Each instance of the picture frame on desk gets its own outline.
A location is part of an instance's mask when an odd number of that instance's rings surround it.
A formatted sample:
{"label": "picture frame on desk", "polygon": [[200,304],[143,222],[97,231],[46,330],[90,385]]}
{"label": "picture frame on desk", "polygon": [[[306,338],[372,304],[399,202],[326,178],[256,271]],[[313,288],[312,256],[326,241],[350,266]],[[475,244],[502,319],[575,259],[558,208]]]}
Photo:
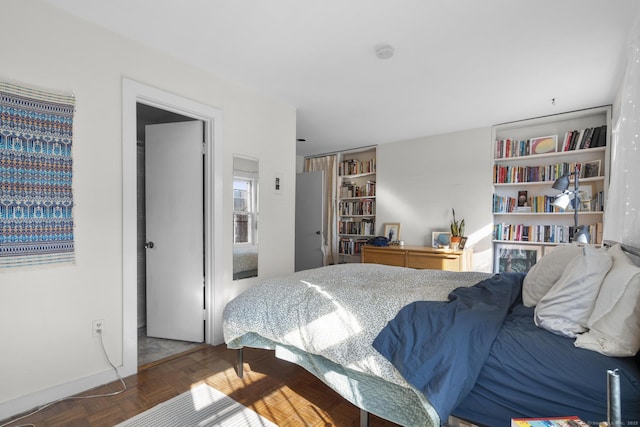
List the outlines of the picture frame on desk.
{"label": "picture frame on desk", "polygon": [[451,232],[441,231],[433,231],[432,234],[432,247],[437,248],[444,248],[444,247],[448,248],[451,242]]}
{"label": "picture frame on desk", "polygon": [[533,138],[530,139],[530,150],[531,154],[544,154],[557,151],[558,137],[557,135],[548,135],[550,136],[545,136]]}
{"label": "picture frame on desk", "polygon": [[539,261],[542,256],[543,247],[538,245],[523,245],[503,243],[495,245],[496,252],[494,258],[494,273],[513,272],[526,272]]}
{"label": "picture frame on desk", "polygon": [[385,223],[384,226],[384,230],[383,235],[391,242],[400,240],[400,223]]}
{"label": "picture frame on desk", "polygon": [[461,237],[461,239],[459,243],[458,248],[459,250],[463,250],[466,244],[468,238],[466,237]]}

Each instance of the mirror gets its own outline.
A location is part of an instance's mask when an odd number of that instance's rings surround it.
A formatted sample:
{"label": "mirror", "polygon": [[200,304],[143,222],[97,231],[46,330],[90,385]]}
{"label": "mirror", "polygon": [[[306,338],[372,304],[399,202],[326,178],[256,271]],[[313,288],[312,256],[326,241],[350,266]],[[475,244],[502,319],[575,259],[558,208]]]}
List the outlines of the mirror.
{"label": "mirror", "polygon": [[258,276],[258,188],[259,168],[258,159],[238,155],[234,155],[233,160],[233,280],[241,279]]}

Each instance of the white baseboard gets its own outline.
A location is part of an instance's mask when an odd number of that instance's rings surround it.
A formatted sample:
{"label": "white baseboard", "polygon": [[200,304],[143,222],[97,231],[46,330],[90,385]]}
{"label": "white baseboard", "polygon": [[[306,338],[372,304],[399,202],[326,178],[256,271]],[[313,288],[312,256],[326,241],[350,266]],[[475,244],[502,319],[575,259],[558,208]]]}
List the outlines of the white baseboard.
{"label": "white baseboard", "polygon": [[16,415],[26,413],[30,411],[35,410],[44,405],[67,397],[72,396],[90,389],[118,380],[117,374],[110,368],[109,370],[77,380],[26,395],[1,403],[0,404],[0,421]]}

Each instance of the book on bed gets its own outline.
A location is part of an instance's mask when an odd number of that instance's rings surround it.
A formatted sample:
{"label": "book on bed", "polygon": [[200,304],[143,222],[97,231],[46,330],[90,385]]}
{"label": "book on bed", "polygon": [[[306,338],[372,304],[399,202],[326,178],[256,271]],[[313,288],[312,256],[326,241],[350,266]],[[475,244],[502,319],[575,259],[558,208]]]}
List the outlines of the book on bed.
{"label": "book on bed", "polygon": [[588,427],[589,425],[576,416],[569,416],[565,417],[534,418],[515,418],[511,419],[511,427]]}

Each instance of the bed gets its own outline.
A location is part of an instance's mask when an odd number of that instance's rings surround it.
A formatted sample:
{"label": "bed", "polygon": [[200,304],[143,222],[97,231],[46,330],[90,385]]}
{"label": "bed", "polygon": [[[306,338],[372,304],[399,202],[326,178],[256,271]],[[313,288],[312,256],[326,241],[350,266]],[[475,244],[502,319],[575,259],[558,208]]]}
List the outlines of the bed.
{"label": "bed", "polygon": [[[533,306],[526,306],[523,301],[535,297],[535,288],[524,286],[528,276],[553,276],[550,272],[562,258],[558,251],[552,263],[541,260],[536,272],[493,275],[485,273],[420,270],[371,264],[344,264],[303,271],[279,278],[269,279],[240,295],[226,306],[223,317],[224,337],[229,348],[255,347],[275,350],[276,356],[304,367],[345,398],[363,410],[405,426],[437,426],[445,424],[453,416],[485,426],[509,425],[510,418],[523,417],[577,415],[593,423],[606,420],[607,405],[606,374],[608,370],[618,370],[624,421],[630,423],[640,421],[640,373],[638,356],[613,357],[589,348],[597,339],[592,337],[576,348],[576,340],[538,326],[537,308],[549,305],[546,299]],[[640,287],[640,273],[632,277]],[[561,298],[556,297],[550,301],[552,308]],[[599,327],[597,321],[589,333]]]}
{"label": "bed", "polygon": [[233,252],[233,278],[234,280],[252,277],[256,277],[258,273],[258,247],[254,245],[234,245]]}

